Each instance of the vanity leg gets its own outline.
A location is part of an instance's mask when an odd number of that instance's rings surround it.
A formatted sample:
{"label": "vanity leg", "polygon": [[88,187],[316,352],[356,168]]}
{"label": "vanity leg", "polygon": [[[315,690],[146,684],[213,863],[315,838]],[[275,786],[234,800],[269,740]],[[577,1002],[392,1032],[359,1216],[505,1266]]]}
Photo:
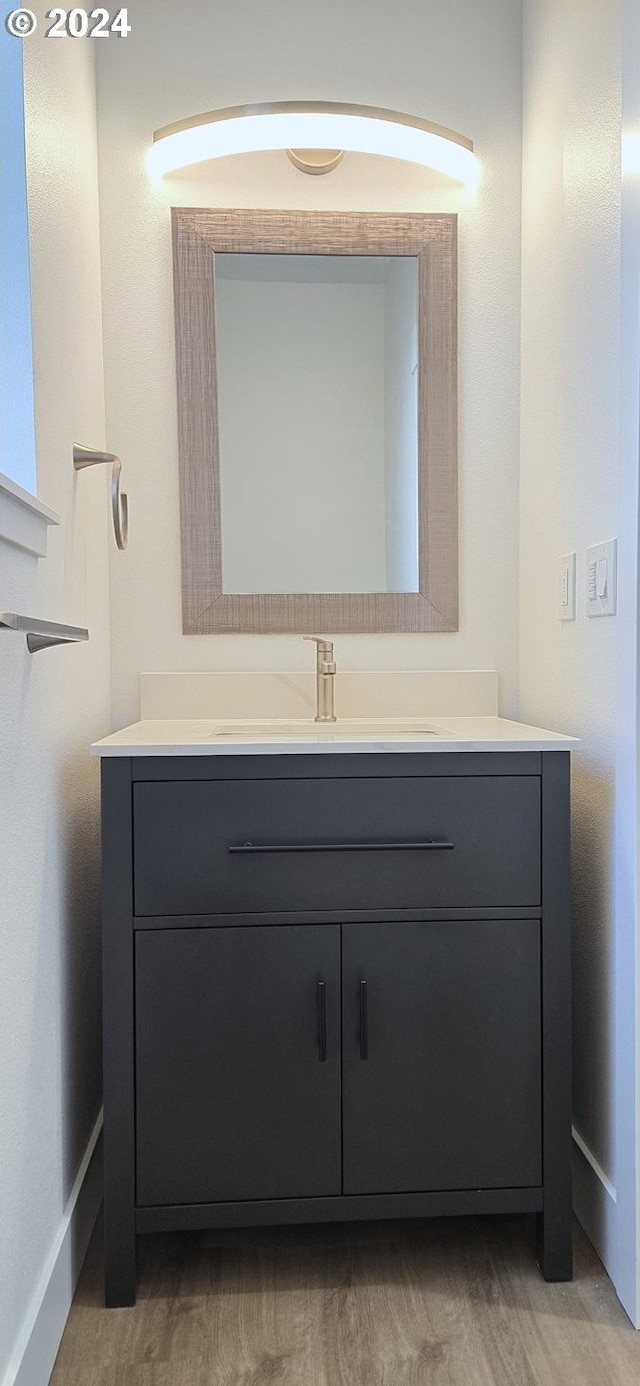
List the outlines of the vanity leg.
{"label": "vanity leg", "polygon": [[126,1307],[136,1305],[136,1241],[132,1219],[130,1229],[125,1228],[123,1218],[110,1218],[105,1210],[104,1255],[105,1305],[109,1308]]}
{"label": "vanity leg", "polygon": [[572,1260],[572,1216],[570,1207],[567,1213],[541,1213],[537,1215],[537,1261],[546,1282],[562,1282],[571,1280],[573,1271]]}

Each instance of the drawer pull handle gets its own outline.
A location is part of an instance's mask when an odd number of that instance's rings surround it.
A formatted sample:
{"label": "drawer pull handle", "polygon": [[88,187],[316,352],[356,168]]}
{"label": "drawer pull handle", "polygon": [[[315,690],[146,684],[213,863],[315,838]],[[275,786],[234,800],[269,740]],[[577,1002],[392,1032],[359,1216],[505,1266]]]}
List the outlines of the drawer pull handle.
{"label": "drawer pull handle", "polygon": [[326,1006],[326,989],[324,980],[319,980],[317,984],[317,1019],[318,1041],[318,1057],[320,1062],[326,1062],[327,1058]]}
{"label": "drawer pull handle", "polygon": [[241,845],[229,845],[228,850],[229,854],[255,854],[311,852],[362,851],[402,850],[454,850],[454,842],[446,840],[430,840],[421,842],[374,842],[275,844],[262,844],[247,842]]}
{"label": "drawer pull handle", "polygon": [[367,982],[363,978],[360,983],[360,1059],[364,1061],[368,1059],[368,1003]]}

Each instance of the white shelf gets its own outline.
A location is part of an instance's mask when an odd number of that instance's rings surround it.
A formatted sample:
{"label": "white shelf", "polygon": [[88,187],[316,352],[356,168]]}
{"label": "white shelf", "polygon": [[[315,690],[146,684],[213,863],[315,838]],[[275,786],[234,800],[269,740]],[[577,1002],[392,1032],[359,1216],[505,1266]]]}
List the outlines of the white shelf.
{"label": "white shelf", "polygon": [[52,509],[7,476],[0,472],[0,540],[31,553],[38,557],[46,557],[48,526],[60,524],[60,516]]}

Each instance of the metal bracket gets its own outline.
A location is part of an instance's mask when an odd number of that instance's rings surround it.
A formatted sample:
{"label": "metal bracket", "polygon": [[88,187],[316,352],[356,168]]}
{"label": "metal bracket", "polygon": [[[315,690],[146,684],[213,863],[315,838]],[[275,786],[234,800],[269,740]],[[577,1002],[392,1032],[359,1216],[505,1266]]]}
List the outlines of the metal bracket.
{"label": "metal bracket", "polygon": [[12,630],[26,634],[29,652],[34,653],[54,645],[81,642],[89,639],[89,629],[65,625],[57,622],[45,621],[9,612],[0,613],[0,629]]}
{"label": "metal bracket", "polygon": [[119,458],[114,454],[89,448],[80,444],[73,444],[73,461],[76,471],[98,464],[110,464],[112,468],[111,479],[111,492],[112,514],[115,538],[118,549],[122,550],[126,549],[128,538],[128,495],[120,490],[120,483],[122,466]]}

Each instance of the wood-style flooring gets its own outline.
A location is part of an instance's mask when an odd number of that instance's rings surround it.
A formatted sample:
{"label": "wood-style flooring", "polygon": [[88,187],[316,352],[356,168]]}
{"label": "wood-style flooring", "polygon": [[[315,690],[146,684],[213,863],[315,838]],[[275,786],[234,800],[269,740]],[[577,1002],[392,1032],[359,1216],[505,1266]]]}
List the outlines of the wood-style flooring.
{"label": "wood-style flooring", "polygon": [[534,1263],[532,1220],[517,1217],[434,1220],[214,1232],[140,1238],[138,1303],[134,1309],[107,1310],[103,1308],[100,1228],[94,1235],[52,1376],[51,1386],[294,1386],[640,1386],[640,1335],[633,1330],[595,1253],[579,1228],[575,1229],[575,1280],[567,1285],[545,1285]]}

